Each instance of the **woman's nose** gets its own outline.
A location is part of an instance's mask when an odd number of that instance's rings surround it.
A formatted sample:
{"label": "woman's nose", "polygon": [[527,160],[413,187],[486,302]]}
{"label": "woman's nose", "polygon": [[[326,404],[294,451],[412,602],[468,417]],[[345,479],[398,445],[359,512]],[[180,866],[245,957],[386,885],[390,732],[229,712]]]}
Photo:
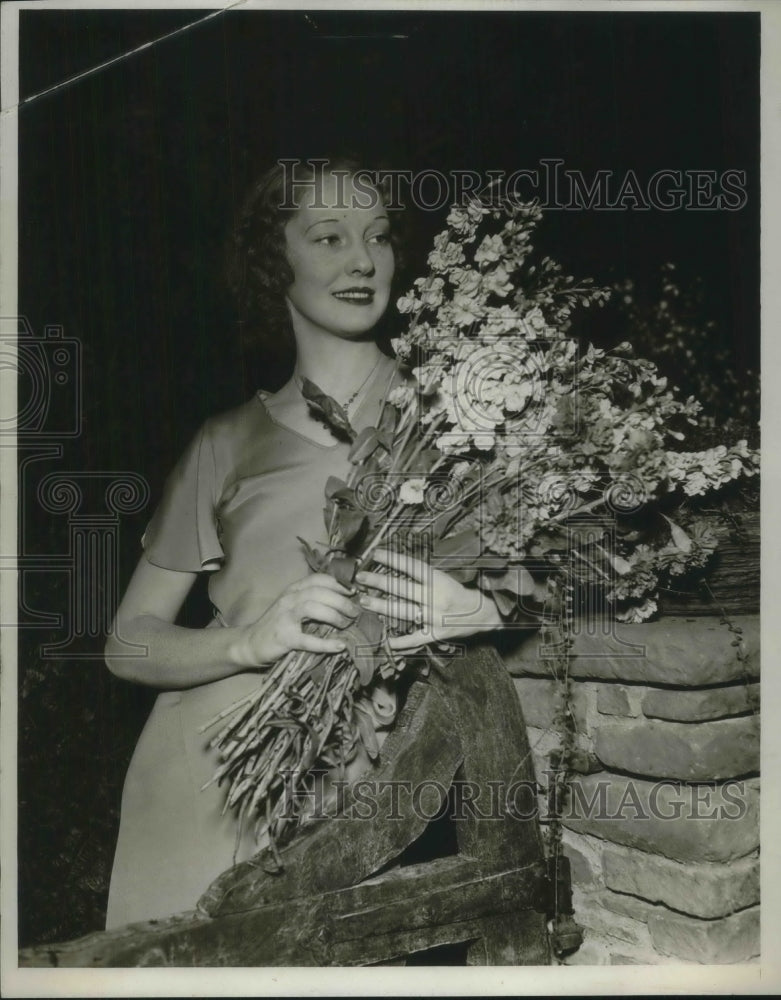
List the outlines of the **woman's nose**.
{"label": "woman's nose", "polygon": [[361,243],[353,249],[347,264],[348,273],[355,274],[367,275],[372,273],[374,269],[374,262],[365,247]]}

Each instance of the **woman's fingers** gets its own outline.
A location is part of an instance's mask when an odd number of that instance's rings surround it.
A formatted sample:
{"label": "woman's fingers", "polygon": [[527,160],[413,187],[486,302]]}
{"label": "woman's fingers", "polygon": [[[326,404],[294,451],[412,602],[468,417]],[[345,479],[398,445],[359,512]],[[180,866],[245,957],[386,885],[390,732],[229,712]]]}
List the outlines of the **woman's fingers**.
{"label": "woman's fingers", "polygon": [[362,571],[356,574],[356,582],[375,591],[379,591],[379,595],[361,595],[359,601],[363,607],[383,615],[390,619],[415,623],[419,626],[431,620],[432,612],[428,595],[430,591],[427,585],[432,568],[426,563],[405,554],[394,553],[384,549],[379,549],[373,554],[376,561],[403,575],[399,576],[373,571]]}
{"label": "woman's fingers", "polygon": [[401,652],[407,652],[418,649],[421,649],[433,641],[433,635],[429,632],[419,630],[408,634],[400,636],[389,637],[388,642],[389,647],[393,650]]}
{"label": "woman's fingers", "polygon": [[430,564],[405,553],[392,552],[386,549],[379,548],[373,551],[372,556],[376,562],[398,571],[420,583],[425,583],[430,573]]}
{"label": "woman's fingers", "polygon": [[296,581],[287,590],[291,592],[297,592],[308,589],[311,587],[321,587],[337,593],[349,596],[355,592],[353,588],[349,588],[345,586],[328,573],[317,573],[311,574]]}
{"label": "woman's fingers", "polygon": [[360,614],[360,607],[352,600],[338,592],[320,585],[317,585],[304,589],[297,594],[293,607],[298,609],[305,608],[310,608],[314,605],[318,605],[331,608],[352,621]]}
{"label": "woman's fingers", "polygon": [[361,571],[356,574],[355,581],[368,587],[380,590],[388,593],[392,578],[389,575],[376,572]]}
{"label": "woman's fingers", "polygon": [[422,624],[425,619],[422,605],[418,603],[362,595],[360,602],[363,607],[390,618]]}
{"label": "woman's fingers", "polygon": [[424,598],[424,590],[421,584],[404,577],[393,577],[389,575],[375,572],[362,571],[356,575],[356,581],[362,585],[399,599],[420,604]]}
{"label": "woman's fingers", "polygon": [[318,653],[337,653],[346,650],[345,643],[340,639],[333,637],[321,637],[307,633],[301,632],[292,646],[292,648]]}
{"label": "woman's fingers", "polygon": [[356,620],[357,614],[345,614],[340,610],[327,603],[314,600],[306,600],[296,607],[292,614],[297,623],[308,621],[323,624],[328,624],[340,629],[348,628]]}

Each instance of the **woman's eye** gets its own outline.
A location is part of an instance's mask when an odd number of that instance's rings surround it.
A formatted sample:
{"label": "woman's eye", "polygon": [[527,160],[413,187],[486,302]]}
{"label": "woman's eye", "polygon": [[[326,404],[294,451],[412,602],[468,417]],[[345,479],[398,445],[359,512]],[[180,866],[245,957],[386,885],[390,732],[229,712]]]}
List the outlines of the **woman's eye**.
{"label": "woman's eye", "polygon": [[339,241],[339,237],[334,234],[328,234],[330,235],[323,236],[317,239],[316,242],[327,246],[331,246],[336,245]]}
{"label": "woman's eye", "polygon": [[379,233],[369,237],[369,242],[381,245],[388,245],[390,242],[390,233]]}

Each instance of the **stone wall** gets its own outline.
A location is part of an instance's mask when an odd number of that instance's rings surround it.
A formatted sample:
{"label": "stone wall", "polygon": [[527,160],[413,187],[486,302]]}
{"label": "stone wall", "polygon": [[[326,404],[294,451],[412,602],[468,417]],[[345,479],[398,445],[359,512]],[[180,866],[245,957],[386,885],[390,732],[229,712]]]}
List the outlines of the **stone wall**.
{"label": "stone wall", "polygon": [[[572,866],[575,919],[585,930],[584,943],[566,964],[734,963],[753,960],[759,952],[759,617],[743,615],[732,622],[742,629],[742,642],[717,618],[668,618],[640,625],[615,625],[615,635],[576,633],[571,669],[571,702],[576,730],[576,767],[564,820],[564,846]],[[540,654],[539,634],[516,637],[503,652],[523,707],[539,781],[544,785],[549,752],[558,746],[557,686]]]}

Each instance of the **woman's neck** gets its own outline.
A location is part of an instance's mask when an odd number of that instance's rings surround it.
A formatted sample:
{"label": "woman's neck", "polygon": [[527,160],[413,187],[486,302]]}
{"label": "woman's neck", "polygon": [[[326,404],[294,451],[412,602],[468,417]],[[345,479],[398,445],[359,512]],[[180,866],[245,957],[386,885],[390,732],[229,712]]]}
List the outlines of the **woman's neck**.
{"label": "woman's neck", "polygon": [[300,380],[306,378],[315,383],[327,394],[338,400],[350,394],[373,370],[385,356],[373,340],[348,340],[319,333],[310,335],[296,332],[297,358],[294,377]]}
{"label": "woman's neck", "polygon": [[290,380],[276,393],[265,399],[265,404],[277,422],[320,444],[332,446],[337,439],[331,429],[325,425],[320,417],[314,416],[302,393],[302,379],[308,378],[346,410],[348,418],[357,431],[376,423],[389,388],[396,362],[380,351],[373,341],[345,341],[320,333],[310,340],[296,332],[298,353],[295,371]]}

